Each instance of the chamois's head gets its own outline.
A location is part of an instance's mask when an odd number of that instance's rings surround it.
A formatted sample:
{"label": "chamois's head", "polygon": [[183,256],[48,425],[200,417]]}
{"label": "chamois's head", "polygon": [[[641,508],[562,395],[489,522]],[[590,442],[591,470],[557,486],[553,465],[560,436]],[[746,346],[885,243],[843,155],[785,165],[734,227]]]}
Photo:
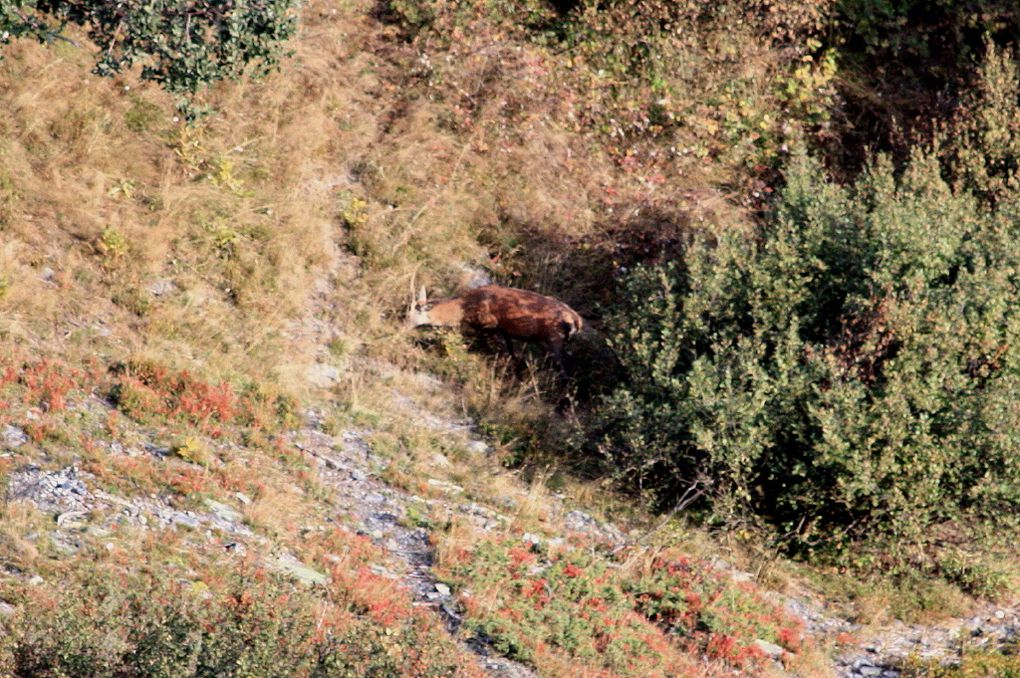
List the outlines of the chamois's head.
{"label": "chamois's head", "polygon": [[408,327],[415,327],[432,324],[429,313],[430,305],[426,297],[426,290],[424,286],[420,287],[416,299],[413,292],[413,282],[412,284],[412,298],[407,313],[406,323]]}
{"label": "chamois's head", "polygon": [[460,325],[463,319],[464,311],[464,302],[462,298],[427,300],[424,285],[419,290],[416,298],[412,295],[412,300],[408,310],[406,323],[408,327],[430,326],[443,327],[455,327]]}

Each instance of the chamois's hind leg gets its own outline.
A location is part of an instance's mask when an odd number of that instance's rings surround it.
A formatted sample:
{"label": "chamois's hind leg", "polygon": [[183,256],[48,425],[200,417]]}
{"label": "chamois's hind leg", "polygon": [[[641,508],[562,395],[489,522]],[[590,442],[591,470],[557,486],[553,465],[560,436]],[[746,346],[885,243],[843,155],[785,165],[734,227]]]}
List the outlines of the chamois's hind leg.
{"label": "chamois's hind leg", "polygon": [[498,330],[494,333],[499,336],[502,344],[505,349],[515,372],[519,378],[525,366],[524,361],[517,353],[514,348],[513,342],[509,334],[502,330]]}

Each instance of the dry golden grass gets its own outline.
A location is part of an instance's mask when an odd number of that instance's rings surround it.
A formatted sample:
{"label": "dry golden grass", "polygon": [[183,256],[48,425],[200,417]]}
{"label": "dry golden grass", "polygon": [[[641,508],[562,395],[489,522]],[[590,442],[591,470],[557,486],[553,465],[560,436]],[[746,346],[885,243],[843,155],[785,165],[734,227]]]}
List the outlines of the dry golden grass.
{"label": "dry golden grass", "polygon": [[24,502],[9,502],[0,507],[0,553],[7,564],[25,571],[32,571],[40,565],[40,554],[37,544],[27,536],[46,524],[46,517],[33,506]]}
{"label": "dry golden grass", "polygon": [[[361,0],[338,7],[319,2],[306,4],[292,59],[264,81],[218,85],[209,95],[218,112],[193,128],[175,120],[168,95],[130,79],[102,80],[88,74],[90,54],[66,45],[14,44],[0,65],[0,107],[10,112],[0,123],[0,285],[0,334],[67,356],[145,350],[171,364],[213,375],[276,381],[298,395],[318,395],[304,377],[315,362],[343,363],[338,398],[356,401],[363,375],[357,355],[410,367],[422,362],[394,321],[405,304],[412,279],[440,295],[464,284],[464,264],[487,267],[505,280],[560,295],[588,309],[590,290],[577,271],[585,263],[570,252],[572,244],[589,238],[596,248],[607,217],[607,187],[615,194],[638,191],[644,179],[620,170],[611,157],[565,127],[540,99],[527,108],[528,82],[513,83],[526,59],[541,56],[538,46],[529,46],[502,70],[492,50],[463,60],[459,76],[480,105],[469,128],[449,124],[447,103],[408,92],[405,69],[416,56],[393,38],[393,29],[371,17],[371,3]],[[539,381],[507,379],[503,371],[476,360],[463,368],[465,408],[473,413],[500,408],[511,421],[545,417]],[[518,110],[508,127],[491,79],[501,74]],[[341,336],[349,349],[345,358],[323,354],[322,345]]]}
{"label": "dry golden grass", "polygon": [[[562,440],[571,422],[553,413],[560,386],[540,369],[517,370],[502,356],[471,351],[453,334],[422,348],[399,321],[413,281],[439,296],[464,285],[465,265],[484,268],[505,282],[560,296],[586,314],[593,314],[620,255],[634,256],[615,228],[660,237],[701,221],[747,223],[731,180],[746,148],[709,162],[688,152],[632,171],[598,143],[569,129],[556,102],[528,96],[538,90],[524,77],[523,62],[546,58],[541,45],[527,44],[515,55],[491,50],[448,63],[476,107],[471,125],[450,124],[450,102],[428,96],[402,72],[417,56],[373,16],[369,0],[334,3],[306,2],[294,56],[265,81],[221,84],[209,96],[219,111],[193,128],[175,120],[168,95],[130,79],[102,80],[88,74],[91,55],[68,46],[14,43],[0,62],[0,250],[0,341],[73,362],[96,354],[106,363],[138,357],[236,382],[268,382],[308,403],[331,399],[330,426],[370,428],[373,451],[392,460],[387,479],[404,488],[440,498],[422,479],[448,480],[511,518],[510,531],[557,532],[550,510],[550,489],[563,487],[573,503],[599,516],[648,528],[656,522],[601,485],[560,478]],[[314,493],[261,453],[249,458],[227,458],[208,474],[212,496],[243,490],[255,499],[243,515],[258,530],[299,547],[298,528],[324,510]],[[745,47],[731,72],[699,69],[675,74],[674,88],[695,101],[739,78],[748,109],[768,109],[769,85],[783,65],[759,41],[706,39],[706,51]],[[632,567],[641,569],[660,541],[698,556],[720,554],[753,573],[770,557],[766,550],[670,524]],[[161,470],[154,462],[110,459],[99,454],[83,456],[104,481],[151,491]],[[25,536],[39,516],[19,504],[8,504],[2,517],[2,550],[33,566],[40,558]],[[438,546],[440,566],[479,537],[477,530],[457,520]],[[690,143],[719,144],[718,122],[707,110],[683,127]],[[856,601],[862,620],[886,619],[894,591],[881,589]],[[476,420],[496,450],[490,457],[467,453],[463,421]],[[307,381],[308,369],[320,361],[338,368],[339,382],[325,390]],[[499,467],[501,459],[516,463],[520,448],[533,454],[529,485]],[[801,675],[822,675],[823,658],[798,656]],[[799,573],[793,566],[762,577],[776,587]],[[153,286],[167,281],[172,291],[153,295]],[[501,99],[517,112],[506,118]],[[422,379],[420,369],[442,380]]]}

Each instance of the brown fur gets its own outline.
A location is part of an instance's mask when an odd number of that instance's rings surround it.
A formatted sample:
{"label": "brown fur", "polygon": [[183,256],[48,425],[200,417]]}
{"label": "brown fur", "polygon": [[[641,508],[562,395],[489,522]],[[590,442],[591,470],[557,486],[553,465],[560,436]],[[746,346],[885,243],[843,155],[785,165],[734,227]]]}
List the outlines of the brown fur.
{"label": "brown fur", "polygon": [[538,343],[546,347],[553,356],[561,372],[565,373],[563,350],[567,340],[582,329],[583,322],[579,314],[559,300],[530,291],[493,285],[487,285],[469,290],[456,297],[426,302],[423,292],[409,310],[408,321],[413,326],[428,325],[453,327],[500,335],[513,356],[512,339]]}

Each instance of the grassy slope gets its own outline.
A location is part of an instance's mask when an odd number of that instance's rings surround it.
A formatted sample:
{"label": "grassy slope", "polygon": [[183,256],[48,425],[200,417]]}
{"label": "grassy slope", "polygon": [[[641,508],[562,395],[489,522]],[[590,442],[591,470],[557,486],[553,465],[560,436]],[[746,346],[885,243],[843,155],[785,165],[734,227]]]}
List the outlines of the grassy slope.
{"label": "grassy slope", "polygon": [[[482,265],[508,281],[559,294],[590,317],[603,290],[591,269],[609,276],[621,258],[637,256],[644,236],[665,223],[702,219],[742,220],[743,185],[736,181],[744,160],[692,152],[666,162],[645,152],[625,153],[571,126],[571,105],[560,100],[557,66],[549,49],[524,42],[495,51],[483,49],[493,35],[469,31],[448,51],[452,59],[426,68],[414,48],[372,14],[370,3],[308,2],[293,59],[264,82],[223,85],[212,94],[220,112],[193,129],[173,119],[167,96],[129,80],[100,80],[88,74],[90,55],[64,44],[11,46],[0,70],[0,163],[0,342],[11,348],[15,366],[44,358],[73,369],[96,356],[100,370],[124,360],[190,370],[212,385],[227,380],[238,392],[248,385],[325,408],[329,427],[371,426],[376,449],[395,458],[387,480],[419,492],[424,475],[438,475],[466,486],[471,497],[494,506],[521,486],[503,473],[480,474],[462,454],[445,472],[432,468],[435,451],[450,452],[449,442],[416,426],[420,411],[392,397],[395,388],[443,416],[477,415],[510,439],[556,437],[542,395],[549,385],[540,375],[515,381],[500,361],[487,361],[448,341],[444,357],[416,348],[395,320],[413,280],[452,290],[467,273],[463,264]],[[195,473],[199,488],[183,485],[201,451],[219,440],[199,422],[160,418],[156,425],[120,407],[128,437],[157,435],[184,452],[166,466],[123,469],[100,452],[83,452],[85,435],[113,441],[120,434],[99,420],[86,427],[56,412],[42,412],[50,429],[22,456],[6,460],[7,471],[31,460],[53,469],[85,459],[114,491],[170,491],[186,503],[204,495],[229,502],[233,484],[259,499],[246,515],[252,526],[313,561],[334,546],[302,543],[299,519],[321,520],[324,514],[306,460],[281,453],[272,436],[227,431],[250,451]],[[511,545],[498,539],[478,552],[475,566],[454,559],[464,535],[459,525],[438,536],[450,581],[494,599],[505,583],[486,564]],[[24,537],[46,520],[20,504],[10,504],[4,558],[30,568],[78,568],[84,561],[55,566]],[[766,74],[775,77],[774,57],[759,45],[739,67],[748,98],[767,100]],[[545,492],[539,487],[516,516],[508,535],[560,529],[546,523]],[[682,132],[691,148],[725,148],[727,140],[716,111],[705,110],[703,126]],[[41,397],[21,381],[7,386],[14,405],[0,420],[22,424]],[[626,574],[608,584],[625,601],[629,585],[652,577],[648,554],[627,562]],[[186,541],[158,553],[131,552],[163,569],[197,548]],[[553,676],[573,662],[533,643],[521,655],[544,657]],[[431,391],[412,373],[425,366],[457,386]],[[336,380],[323,390],[311,378],[319,362],[336,367]],[[247,487],[239,477],[254,461],[263,488]],[[117,378],[106,375],[81,390],[105,393]],[[598,489],[579,487],[575,493],[596,505],[605,501]],[[700,82],[705,91],[723,87],[723,76]],[[197,569],[214,569],[219,561],[198,557]],[[357,612],[340,591],[336,609]],[[480,615],[491,633],[501,621]],[[612,240],[623,229],[633,229],[634,237]],[[678,666],[691,661],[682,646]],[[548,562],[563,569],[560,553]],[[427,77],[408,77],[419,66]]]}

